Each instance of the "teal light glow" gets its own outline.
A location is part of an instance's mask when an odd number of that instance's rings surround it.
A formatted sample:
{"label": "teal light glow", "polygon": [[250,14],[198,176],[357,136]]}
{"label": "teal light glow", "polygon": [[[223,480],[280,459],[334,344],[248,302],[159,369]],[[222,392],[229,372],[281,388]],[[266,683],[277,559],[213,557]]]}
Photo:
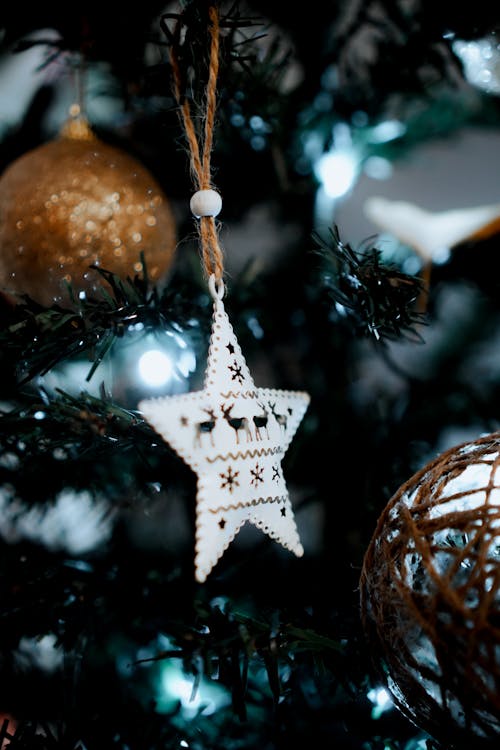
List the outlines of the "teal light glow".
{"label": "teal light glow", "polygon": [[159,706],[167,712],[175,703],[180,703],[181,716],[185,719],[190,719],[200,714],[207,716],[212,714],[224,706],[230,704],[231,698],[227,690],[221,685],[203,676],[196,678],[192,675],[187,675],[179,665],[171,661],[164,666],[161,674],[160,683]]}
{"label": "teal light glow", "polygon": [[367,695],[368,699],[373,703],[373,708],[371,714],[373,719],[378,719],[385,712],[393,708],[392,698],[386,688],[382,687],[377,687],[370,690]]}
{"label": "teal light glow", "polygon": [[141,379],[147,385],[153,387],[159,387],[165,385],[171,379],[173,371],[173,364],[171,358],[164,352],[158,349],[152,349],[143,353],[140,357],[138,363],[138,368]]}
{"label": "teal light glow", "polygon": [[326,195],[330,198],[338,198],[346,194],[354,183],[358,175],[359,165],[357,156],[353,150],[334,150],[321,156],[316,165],[316,174],[322,185]]}

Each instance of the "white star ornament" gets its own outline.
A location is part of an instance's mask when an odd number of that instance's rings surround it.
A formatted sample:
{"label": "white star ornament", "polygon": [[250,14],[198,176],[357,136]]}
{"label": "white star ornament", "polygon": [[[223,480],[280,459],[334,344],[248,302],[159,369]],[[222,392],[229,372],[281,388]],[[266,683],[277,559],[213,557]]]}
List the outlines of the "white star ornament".
{"label": "white star ornament", "polygon": [[195,579],[200,582],[204,581],[245,522],[249,521],[299,557],[303,553],[281,465],[285,453],[307,409],[310,399],[308,393],[256,387],[248,368],[222,302],[224,287],[211,277],[209,283],[214,303],[212,329],[203,390],[185,394],[142,400],[137,406],[148,422],[197,474],[196,542]]}

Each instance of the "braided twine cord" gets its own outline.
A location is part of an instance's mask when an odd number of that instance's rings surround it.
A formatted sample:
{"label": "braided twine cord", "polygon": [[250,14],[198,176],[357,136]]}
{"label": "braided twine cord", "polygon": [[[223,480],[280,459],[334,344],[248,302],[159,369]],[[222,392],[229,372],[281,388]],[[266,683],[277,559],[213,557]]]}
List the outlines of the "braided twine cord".
{"label": "braided twine cord", "polygon": [[[205,97],[205,107],[203,115],[203,133],[200,144],[194,124],[189,101],[181,92],[181,73],[175,43],[170,46],[170,58],[173,74],[173,86],[189,149],[191,176],[196,190],[213,189],[211,178],[211,156],[213,143],[217,95],[217,82],[219,67],[219,41],[220,33],[218,8],[211,6],[209,10],[210,30],[210,48],[208,78]],[[207,278],[214,276],[217,282],[221,281],[224,273],[223,254],[219,241],[217,224],[214,216],[201,216],[197,223],[204,271]]]}

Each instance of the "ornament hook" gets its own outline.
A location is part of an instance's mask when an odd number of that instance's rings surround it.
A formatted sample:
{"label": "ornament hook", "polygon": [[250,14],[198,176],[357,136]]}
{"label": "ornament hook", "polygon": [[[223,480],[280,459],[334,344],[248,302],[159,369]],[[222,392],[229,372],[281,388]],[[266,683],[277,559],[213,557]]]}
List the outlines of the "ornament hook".
{"label": "ornament hook", "polygon": [[225,292],[225,285],[222,279],[216,279],[215,274],[211,274],[208,281],[209,290],[214,301],[217,302],[221,301],[223,299]]}

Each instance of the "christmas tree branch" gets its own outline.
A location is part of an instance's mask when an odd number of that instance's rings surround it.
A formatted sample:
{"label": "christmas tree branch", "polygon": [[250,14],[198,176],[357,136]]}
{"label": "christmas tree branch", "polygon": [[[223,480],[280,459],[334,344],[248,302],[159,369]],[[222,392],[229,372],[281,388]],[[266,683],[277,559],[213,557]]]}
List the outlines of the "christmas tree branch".
{"label": "christmas tree branch", "polygon": [[140,255],[144,274],[122,279],[117,274],[99,267],[94,267],[105,283],[100,291],[100,295],[76,300],[68,288],[68,309],[59,306],[45,307],[26,297],[18,305],[5,307],[4,327],[0,328],[0,342],[5,360],[13,365],[18,382],[22,385],[30,381],[37,375],[43,375],[58,363],[77,354],[88,354],[92,365],[87,376],[89,381],[116,338],[123,336],[130,326],[141,324],[150,329],[172,324],[184,325],[186,329],[198,326],[207,302],[201,289],[193,285],[189,290],[177,286],[173,292],[168,288],[161,294],[149,284],[144,256]]}

